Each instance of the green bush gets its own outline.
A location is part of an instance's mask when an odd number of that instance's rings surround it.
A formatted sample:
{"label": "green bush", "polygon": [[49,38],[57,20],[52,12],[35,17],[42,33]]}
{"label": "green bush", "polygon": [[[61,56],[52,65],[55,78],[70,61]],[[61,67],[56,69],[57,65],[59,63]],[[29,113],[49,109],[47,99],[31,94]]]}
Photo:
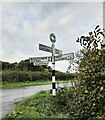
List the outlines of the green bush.
{"label": "green bush", "polygon": [[[100,38],[105,35],[104,34],[103,31],[102,32],[98,25],[93,32],[89,32],[89,35],[85,37],[86,36],[80,36],[82,37],[78,38],[77,42],[79,42],[84,48],[82,52],[83,56],[80,60],[79,64],[79,68],[78,77],[79,85],[77,89],[79,91],[75,94],[77,94],[76,109],[75,113],[72,115],[79,119],[88,120],[94,120],[105,119],[105,48],[103,49]],[[99,44],[101,47],[101,49],[99,49]]]}
{"label": "green bush", "polygon": [[19,82],[32,81],[47,80],[51,78],[51,74],[49,73],[39,72],[25,71],[3,71],[2,74],[2,82]]}
{"label": "green bush", "polygon": [[101,49],[99,49],[99,45],[101,41],[99,38],[99,35],[104,33],[98,28],[100,27],[97,26],[94,32],[95,33],[91,32],[90,31],[89,36],[84,36],[80,37],[77,42],[79,42],[84,48],[82,52],[83,56],[80,60],[79,63],[78,71],[77,76],[78,84],[72,91],[71,93],[71,90],[64,89],[58,92],[56,102],[54,103],[58,104],[55,106],[58,106],[58,109],[69,114],[69,117],[74,120],[104,120],[105,118],[105,48],[103,49],[101,45]]}
{"label": "green bush", "polygon": [[74,79],[74,74],[67,73],[57,72],[55,73],[56,79],[63,80],[67,80]]}
{"label": "green bush", "polygon": [[[37,72],[29,71],[10,71],[6,70],[8,71],[2,71],[2,80],[3,84],[5,82],[18,82],[33,81],[42,81],[51,80],[52,78],[51,79],[52,73],[50,72],[43,72],[35,71]],[[69,80],[73,78],[73,76],[69,74],[63,73],[59,73],[59,71],[56,75],[56,79],[61,80]]]}
{"label": "green bush", "polygon": [[74,102],[74,97],[75,93],[74,95],[75,90],[74,87],[67,88],[65,87],[66,88],[62,88],[58,90],[57,89],[57,94],[55,98],[54,99],[54,103],[56,107],[56,109],[59,109],[57,110],[66,114],[68,114],[68,112],[71,111],[69,110],[73,108],[71,107],[73,102]]}

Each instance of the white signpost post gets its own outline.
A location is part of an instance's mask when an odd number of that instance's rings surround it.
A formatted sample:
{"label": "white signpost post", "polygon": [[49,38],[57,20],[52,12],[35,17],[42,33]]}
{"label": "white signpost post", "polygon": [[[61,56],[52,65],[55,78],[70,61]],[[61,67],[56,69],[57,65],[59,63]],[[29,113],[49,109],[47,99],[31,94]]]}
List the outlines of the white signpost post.
{"label": "white signpost post", "polygon": [[[35,66],[48,65],[49,62],[52,62],[52,95],[55,96],[56,96],[56,92],[57,88],[56,89],[55,74],[55,61],[70,60],[74,59],[74,53],[72,53],[62,54],[62,51],[58,49],[55,48],[55,44],[54,43],[56,42],[56,38],[54,34],[52,32],[50,35],[50,39],[52,43],[52,47],[47,46],[42,44],[39,44],[39,50],[42,50],[43,51],[52,53],[52,56],[40,57],[35,57],[29,58],[30,63],[33,63]],[[55,54],[58,54],[56,57]]]}

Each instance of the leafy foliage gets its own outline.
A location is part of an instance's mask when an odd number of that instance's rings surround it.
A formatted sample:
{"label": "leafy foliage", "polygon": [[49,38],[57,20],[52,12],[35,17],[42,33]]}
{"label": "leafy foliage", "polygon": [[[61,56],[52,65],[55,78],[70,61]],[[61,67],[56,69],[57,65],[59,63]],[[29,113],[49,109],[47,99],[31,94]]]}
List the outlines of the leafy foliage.
{"label": "leafy foliage", "polygon": [[53,96],[51,95],[50,94],[48,90],[48,92],[44,91],[42,91],[26,99],[19,103],[17,107],[8,114],[4,120],[13,119],[20,119],[18,118],[27,119],[25,118],[29,119],[32,118],[30,119],[35,118],[33,119],[41,118],[39,119],[43,118],[41,119],[48,118],[59,118],[63,117],[64,118],[66,117],[64,113],[64,116],[61,111],[60,113],[56,108],[56,107],[53,102],[54,100]]}
{"label": "leafy foliage", "polygon": [[99,26],[98,24],[95,28],[96,29],[92,32],[89,32],[89,36],[82,36],[79,38],[77,38],[76,42],[79,42],[81,46],[85,49],[90,50],[95,50],[99,49],[99,45],[100,43],[102,47],[102,41],[103,43],[102,37],[105,37],[105,35]]}
{"label": "leafy foliage", "polygon": [[57,97],[56,103],[58,107],[58,109],[62,111],[67,114],[69,114],[69,118],[73,119],[74,120],[94,120],[105,119],[105,50],[102,44],[102,36],[105,36],[99,27],[97,25],[94,32],[90,32],[88,36],[83,36],[79,38],[78,38],[77,42],[79,42],[84,49],[82,50],[81,51],[82,57],[80,57],[80,60],[78,64],[79,64],[77,78],[78,82],[77,86],[74,87],[70,89],[65,89],[58,92]]}
{"label": "leafy foliage", "polygon": [[[18,82],[33,81],[40,81],[51,80],[51,78],[52,70],[50,66],[35,66],[28,61],[30,60],[23,60],[18,63],[14,62],[16,63],[2,62],[2,73],[1,72],[0,75],[2,74],[2,81],[3,83],[6,82],[10,82],[8,83],[13,82],[11,83]],[[56,72],[56,79],[61,80],[69,80],[74,78],[74,74],[65,73],[57,71]]]}
{"label": "leafy foliage", "polygon": [[2,70],[10,70],[14,71],[15,70],[28,71],[44,71],[42,72],[46,71],[50,71],[49,72],[51,71],[51,67],[49,66],[44,66],[46,65],[42,66],[35,66],[31,63],[30,63],[28,59],[27,60],[23,60],[18,63],[17,62],[13,63],[5,62],[1,62],[2,64]]}
{"label": "leafy foliage", "polygon": [[[78,103],[77,101],[78,107],[78,112],[75,113],[75,116],[79,116],[80,119],[87,119],[91,120],[96,119],[102,118],[100,119],[105,118],[105,99],[104,101],[105,95],[105,50],[102,46],[102,41],[101,39],[104,34],[102,30],[101,30],[99,26],[96,26],[94,32],[89,32],[89,36],[83,36],[80,38],[78,38],[77,42],[79,42],[84,49],[82,53],[83,54],[83,58],[80,59],[79,66],[79,72],[78,77],[79,83],[80,83],[78,88],[77,88],[79,92],[78,93]],[[98,48],[101,46],[101,49]]]}
{"label": "leafy foliage", "polygon": [[[50,72],[45,72],[35,71],[37,72],[31,71],[22,71],[16,70],[18,71],[14,70],[16,71],[12,71],[6,70],[8,71],[2,71],[2,73],[0,73],[1,76],[2,74],[2,83],[8,82],[9,83],[24,82],[25,82],[29,81],[27,82],[32,81],[42,81],[51,80],[52,73]],[[56,79],[61,80],[69,80],[74,78],[74,75],[73,74],[69,74],[60,72],[59,71],[57,75],[56,73]]]}

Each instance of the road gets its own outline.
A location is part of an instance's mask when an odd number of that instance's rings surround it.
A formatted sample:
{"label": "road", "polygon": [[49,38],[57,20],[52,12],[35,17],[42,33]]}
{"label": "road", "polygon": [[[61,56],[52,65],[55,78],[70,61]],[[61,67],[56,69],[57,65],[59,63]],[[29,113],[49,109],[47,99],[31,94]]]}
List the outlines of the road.
{"label": "road", "polygon": [[[4,118],[8,112],[10,112],[16,105],[16,103],[22,100],[27,97],[32,95],[42,90],[47,90],[51,89],[51,85],[41,85],[37,86],[30,86],[18,88],[8,89],[4,89],[0,90],[0,102],[1,100],[0,104],[1,104],[0,106],[2,106],[0,109],[1,109],[0,112],[0,118]],[[66,84],[62,83],[64,84],[59,84],[59,87],[67,86],[71,86],[71,84],[69,83],[64,83]]]}

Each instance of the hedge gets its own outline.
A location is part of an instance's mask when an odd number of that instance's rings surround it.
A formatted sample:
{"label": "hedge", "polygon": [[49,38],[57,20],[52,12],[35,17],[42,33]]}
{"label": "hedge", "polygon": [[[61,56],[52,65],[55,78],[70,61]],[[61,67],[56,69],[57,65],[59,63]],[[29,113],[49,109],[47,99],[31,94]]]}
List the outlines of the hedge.
{"label": "hedge", "polygon": [[[51,79],[52,73],[48,72],[39,72],[25,71],[2,71],[2,82],[18,82],[33,81],[40,81],[51,80],[52,78]],[[63,73],[58,72],[56,75],[56,79],[61,80],[68,80],[73,79],[74,76],[69,74]]]}

